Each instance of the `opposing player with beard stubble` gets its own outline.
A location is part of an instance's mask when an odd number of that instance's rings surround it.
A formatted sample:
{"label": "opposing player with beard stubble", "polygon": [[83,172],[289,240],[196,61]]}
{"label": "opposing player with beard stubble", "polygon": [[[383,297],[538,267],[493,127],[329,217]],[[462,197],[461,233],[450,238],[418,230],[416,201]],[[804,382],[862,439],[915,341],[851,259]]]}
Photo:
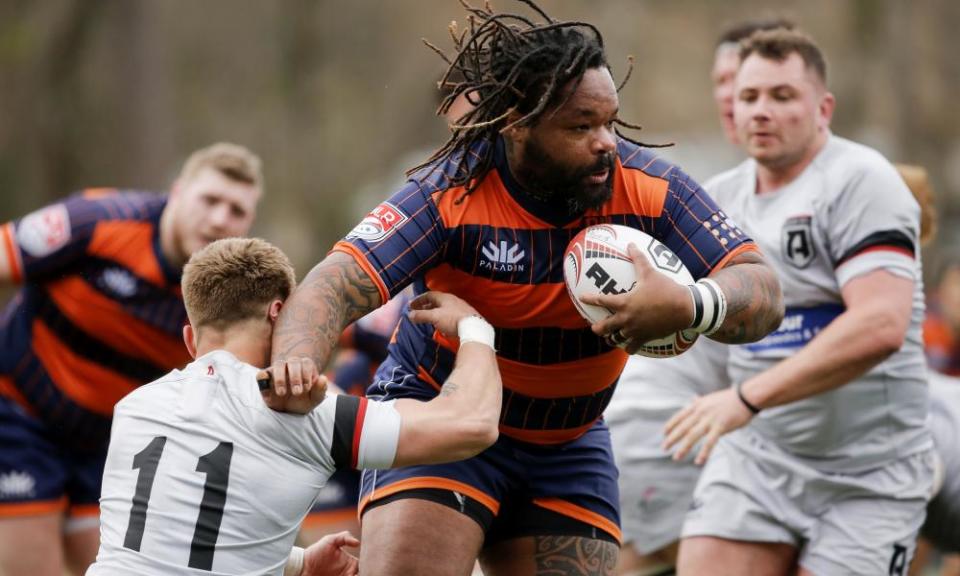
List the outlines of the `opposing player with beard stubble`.
{"label": "opposing player with beard stubble", "polygon": [[[661,240],[682,259],[694,277],[711,284],[718,308],[725,303],[727,314],[711,337],[726,342],[756,341],[779,324],[782,311],[779,284],[750,239],[744,236],[692,179],[619,132],[619,100],[599,32],[589,24],[553,20],[529,1],[534,16],[467,8],[475,22],[465,34],[456,33],[456,53],[446,60],[463,77],[439,112],[465,93],[474,107],[454,127],[450,141],[410,176],[406,185],[378,206],[307,275],[282,312],[273,341],[274,361],[307,354],[324,366],[342,328],[413,283],[416,291],[443,290],[466,300],[495,327],[499,366],[504,386],[499,441],[477,456],[457,463],[364,473],[361,490],[362,542],[360,570],[373,575],[468,575],[478,556],[485,574],[612,574],[620,537],[616,472],[607,429],[601,418],[628,354],[644,341],[699,325],[693,290],[676,284],[636,257],[640,290],[588,300],[614,311],[610,318],[589,327],[566,294],[562,271],[563,252],[572,237],[593,223],[617,223],[640,229]],[[369,397],[428,399],[442,392],[459,342],[401,319],[394,341],[368,392]],[[298,383],[275,379],[276,392]]]}

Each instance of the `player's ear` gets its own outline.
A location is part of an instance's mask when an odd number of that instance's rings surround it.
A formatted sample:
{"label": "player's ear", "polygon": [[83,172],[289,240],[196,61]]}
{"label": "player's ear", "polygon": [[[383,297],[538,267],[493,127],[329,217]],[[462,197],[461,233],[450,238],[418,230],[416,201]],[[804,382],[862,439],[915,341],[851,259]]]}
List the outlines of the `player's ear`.
{"label": "player's ear", "polygon": [[271,324],[275,323],[279,315],[280,310],[283,304],[283,300],[277,299],[272,301],[268,308],[268,319]]}
{"label": "player's ear", "polygon": [[183,339],[189,354],[192,358],[196,358],[197,346],[196,338],[197,334],[190,323],[186,323],[183,328]]}

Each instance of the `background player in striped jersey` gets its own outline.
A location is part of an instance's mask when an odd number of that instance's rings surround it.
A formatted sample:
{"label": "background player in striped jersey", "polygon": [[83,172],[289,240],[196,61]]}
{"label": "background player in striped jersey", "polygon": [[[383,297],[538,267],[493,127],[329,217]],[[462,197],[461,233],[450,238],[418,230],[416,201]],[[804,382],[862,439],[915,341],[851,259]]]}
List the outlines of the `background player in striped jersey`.
{"label": "background player in striped jersey", "polygon": [[[570,239],[590,223],[611,222],[642,228],[666,243],[705,285],[716,286],[729,304],[725,320],[712,316],[719,328],[714,338],[737,342],[758,339],[780,322],[779,284],[752,244],[686,174],[616,133],[619,103],[599,33],[588,24],[554,22],[536,8],[533,18],[471,9],[474,25],[457,39],[458,56],[449,59],[466,80],[451,95],[475,92],[475,108],[463,118],[447,145],[400,190],[370,213],[305,279],[281,314],[274,340],[275,361],[291,355],[311,355],[324,365],[342,327],[413,282],[416,290],[451,291],[474,305],[497,328],[498,360],[505,385],[498,443],[480,455],[460,463],[364,473],[361,504],[363,527],[361,565],[372,574],[466,574],[479,554],[486,574],[609,574],[615,564],[619,537],[616,477],[607,430],[601,419],[627,355],[608,341],[625,341],[628,350],[650,338],[693,325],[694,307],[691,292],[656,273],[639,258],[640,290],[602,301],[615,315],[590,329],[567,297],[562,278],[562,254]],[[404,321],[368,394],[386,397],[434,397],[450,368],[455,342]]]}
{"label": "background player in striped jersey", "polygon": [[[117,404],[103,484],[100,554],[87,575],[127,574],[154,575],[195,574],[202,570],[217,574],[279,574],[298,575],[297,554],[288,557],[299,525],[318,493],[335,469],[382,468],[428,462],[442,462],[474,455],[495,441],[502,391],[493,348],[493,329],[469,305],[453,295],[429,292],[411,304],[410,318],[461,342],[455,365],[441,395],[428,402],[409,400],[376,402],[352,395],[336,395],[322,403],[325,385],[311,359],[289,358],[284,371],[295,372],[301,382],[286,394],[262,398],[257,383],[259,369],[269,360],[271,332],[282,305],[294,285],[294,271],[282,251],[260,239],[229,239],[215,242],[192,257],[184,270],[183,287],[189,322],[182,335],[194,362],[130,394]],[[357,563],[335,546],[349,541],[343,537],[338,543],[312,545],[302,559],[305,576],[351,574]],[[272,407],[301,414],[282,414],[267,408]]]}
{"label": "background player in striped jersey", "polygon": [[[689,507],[701,469],[690,458],[676,462],[662,447],[662,429],[671,416],[698,396],[728,387],[730,383],[727,373],[727,345],[703,337],[692,348],[677,358],[651,358],[635,355],[628,359],[616,391],[603,417],[610,429],[619,477],[623,540],[617,572],[624,576],[665,576],[673,573],[684,515]],[[784,18],[741,22],[724,31],[717,42],[711,74],[714,87],[713,93],[724,133],[733,145],[737,142],[732,125],[733,81],[739,62],[739,42],[756,31],[794,26]]]}
{"label": "background player in striped jersey", "polygon": [[62,574],[65,559],[75,573],[82,573],[97,552],[97,506],[113,405],[135,387],[185,363],[188,358],[179,334],[186,319],[179,286],[181,268],[192,253],[218,238],[245,235],[253,222],[262,187],[260,160],[246,148],[230,144],[217,144],[194,153],[186,162],[168,195],[113,189],[88,190],[0,227],[0,281],[23,284],[0,319],[0,480],[0,572],[41,576]]}
{"label": "background player in striped jersey", "polygon": [[743,46],[736,81],[735,119],[740,139],[752,159],[710,181],[706,186],[753,235],[778,268],[788,312],[779,330],[758,343],[730,348],[730,374],[736,387],[701,397],[667,423],[667,446],[678,445],[677,458],[683,458],[697,440],[705,439],[696,461],[707,461],[684,524],[678,574],[850,574],[905,574],[932,487],[933,455],[927,426],[927,384],[920,333],[923,305],[919,256],[920,208],[894,167],[874,150],[832,135],[828,130],[835,100],[826,88],[826,64],[813,40],[797,31],[776,30],[754,34]]}

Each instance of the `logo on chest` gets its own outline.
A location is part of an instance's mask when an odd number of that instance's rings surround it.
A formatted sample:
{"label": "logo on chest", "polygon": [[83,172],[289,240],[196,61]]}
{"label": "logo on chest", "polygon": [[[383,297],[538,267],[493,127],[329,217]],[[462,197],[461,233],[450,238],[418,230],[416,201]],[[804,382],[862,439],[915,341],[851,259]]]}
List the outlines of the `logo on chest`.
{"label": "logo on chest", "polygon": [[812,215],[801,215],[787,219],[782,230],[781,243],[781,251],[786,261],[798,268],[806,268],[817,255],[813,238]]}
{"label": "logo on chest", "polygon": [[98,283],[103,289],[117,297],[124,298],[128,298],[134,296],[137,292],[138,285],[137,280],[130,272],[121,268],[107,268],[103,272],[99,279]]}
{"label": "logo on chest", "polygon": [[479,268],[485,270],[500,272],[524,272],[526,267],[525,259],[526,253],[518,243],[512,243],[502,239],[499,243],[490,240],[483,245],[481,251],[483,256],[479,261]]}

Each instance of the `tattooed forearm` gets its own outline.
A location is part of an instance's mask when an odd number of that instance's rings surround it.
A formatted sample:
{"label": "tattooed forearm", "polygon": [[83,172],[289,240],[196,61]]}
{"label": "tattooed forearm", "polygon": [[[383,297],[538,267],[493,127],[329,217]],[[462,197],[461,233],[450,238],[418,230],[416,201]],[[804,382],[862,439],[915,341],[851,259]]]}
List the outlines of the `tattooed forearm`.
{"label": "tattooed forearm", "polygon": [[780,284],[775,271],[766,264],[762,256],[756,252],[745,252],[733,258],[728,265],[716,273],[713,277],[722,288],[727,298],[727,310],[724,323],[711,337],[718,341],[733,344],[757,341],[778,327],[783,318],[784,310]]}
{"label": "tattooed forearm", "polygon": [[321,368],[325,366],[343,329],[350,323],[381,305],[381,299],[376,285],[351,256],[335,251],[313,268],[284,304],[274,330],[272,352],[274,362],[296,355],[310,356]]}
{"label": "tattooed forearm", "polygon": [[619,549],[615,544],[602,540],[571,536],[536,536],[535,541],[535,550],[536,576],[612,576],[617,562]]}
{"label": "tattooed forearm", "polygon": [[451,380],[448,380],[443,383],[439,396],[449,396],[455,394],[459,390],[460,386],[456,383]]}

